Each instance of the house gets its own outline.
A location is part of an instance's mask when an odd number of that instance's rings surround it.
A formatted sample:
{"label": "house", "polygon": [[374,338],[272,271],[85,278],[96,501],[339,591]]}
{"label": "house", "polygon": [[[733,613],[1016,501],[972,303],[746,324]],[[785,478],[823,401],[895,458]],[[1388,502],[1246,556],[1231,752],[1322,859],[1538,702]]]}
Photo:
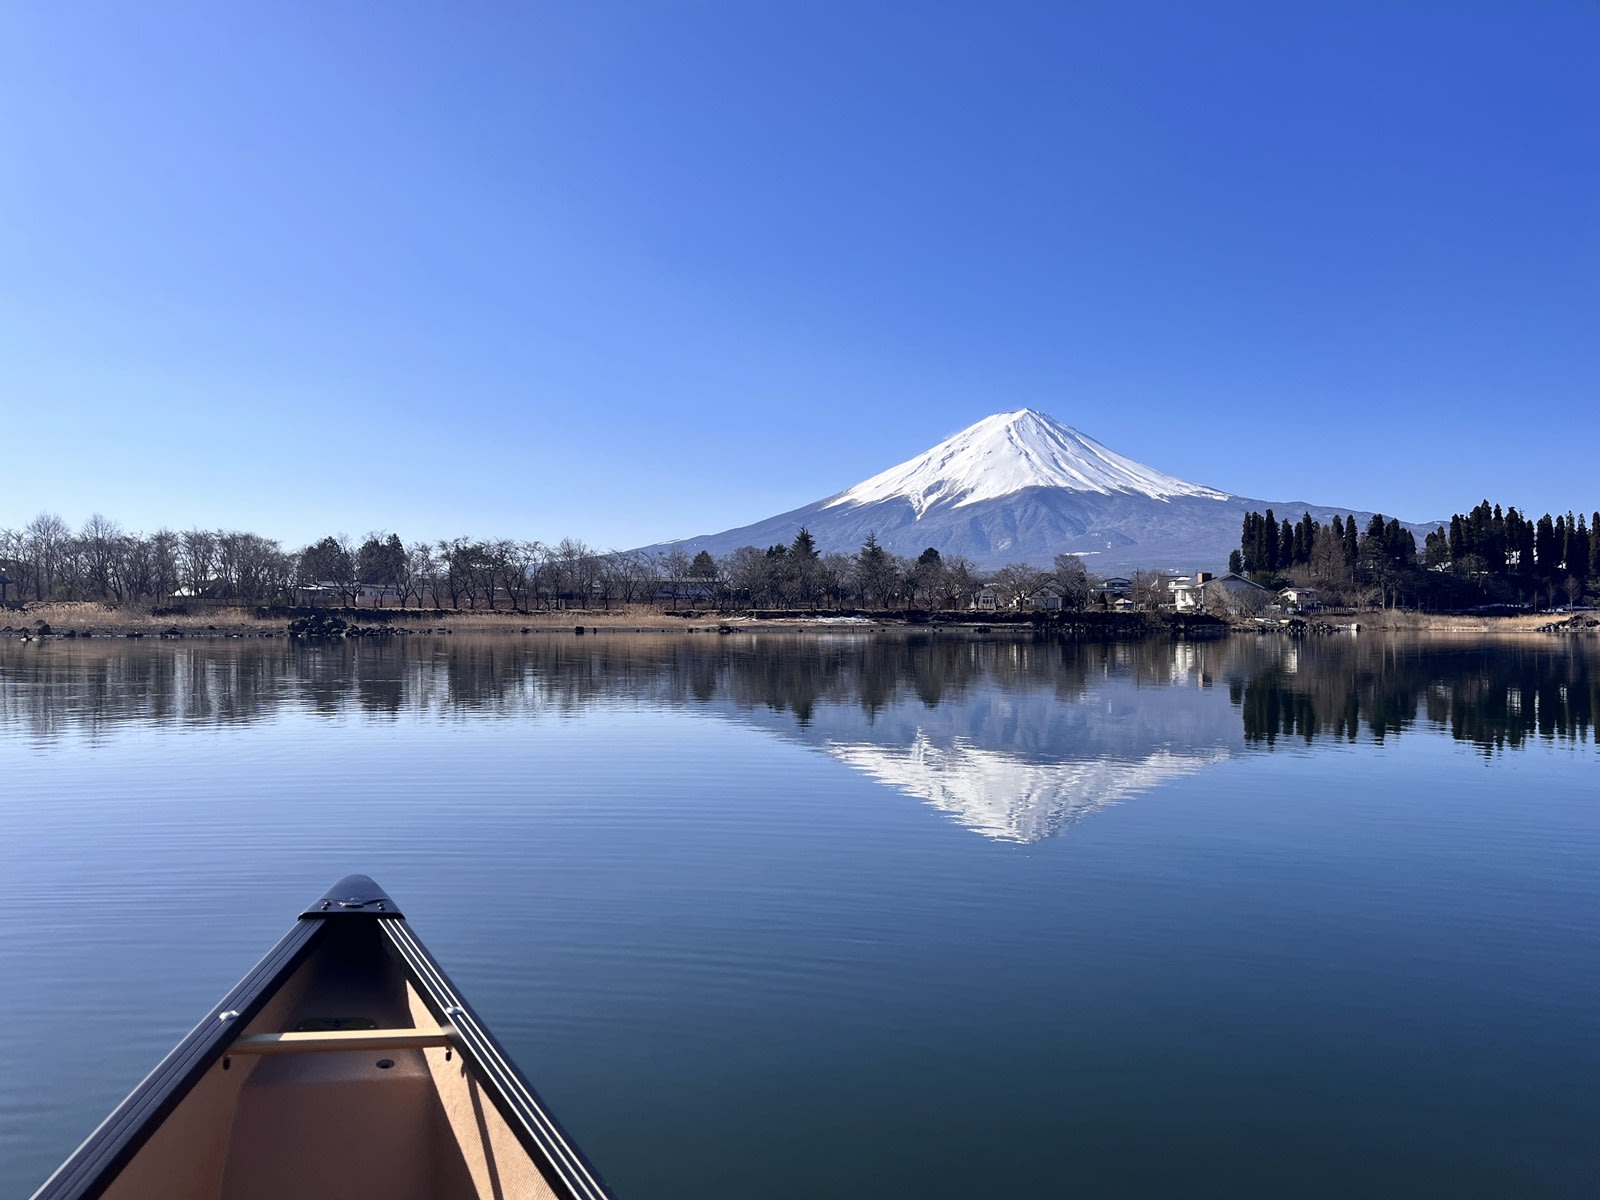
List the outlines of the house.
{"label": "house", "polygon": [[1206,585],[1214,580],[1214,574],[1207,572],[1197,572],[1193,577],[1181,576],[1168,580],[1168,586],[1173,608],[1178,611],[1195,611],[1204,607],[1204,592]]}
{"label": "house", "polygon": [[1091,587],[1091,600],[1098,600],[1103,596],[1108,602],[1116,598],[1128,596],[1131,592],[1133,584],[1131,578],[1114,576],[1102,579]]}
{"label": "house", "polygon": [[1218,577],[1208,579],[1202,586],[1206,610],[1213,611],[1225,602],[1228,608],[1252,611],[1265,607],[1272,600],[1272,593],[1266,588],[1238,574],[1229,573]]}
{"label": "house", "polygon": [[1172,609],[1181,612],[1253,611],[1264,607],[1274,599],[1269,590],[1233,572],[1220,576],[1207,572],[1197,572],[1193,577],[1183,576],[1168,580]]}
{"label": "house", "polygon": [[971,603],[971,609],[982,612],[995,612],[998,608],[998,595],[994,587],[983,587],[976,592]]}
{"label": "house", "polygon": [[359,585],[356,591],[356,601],[358,605],[364,602],[373,607],[383,607],[389,605],[391,601],[396,604],[400,603],[401,591],[397,585],[392,583],[375,584],[364,583]]}
{"label": "house", "polygon": [[294,603],[301,607],[335,607],[343,604],[343,592],[334,584],[323,580],[313,583],[296,585],[293,590]]}
{"label": "house", "polygon": [[1043,584],[1020,597],[1018,607],[1041,611],[1059,611],[1064,607],[1062,591],[1053,584]]}
{"label": "house", "polygon": [[171,593],[171,599],[181,602],[192,600],[219,600],[231,598],[233,591],[232,586],[225,577],[211,577],[201,581],[198,585],[188,584],[179,587]]}
{"label": "house", "polygon": [[1306,587],[1289,587],[1278,592],[1278,602],[1280,607],[1287,611],[1298,612],[1315,610],[1321,607],[1318,594],[1314,588]]}

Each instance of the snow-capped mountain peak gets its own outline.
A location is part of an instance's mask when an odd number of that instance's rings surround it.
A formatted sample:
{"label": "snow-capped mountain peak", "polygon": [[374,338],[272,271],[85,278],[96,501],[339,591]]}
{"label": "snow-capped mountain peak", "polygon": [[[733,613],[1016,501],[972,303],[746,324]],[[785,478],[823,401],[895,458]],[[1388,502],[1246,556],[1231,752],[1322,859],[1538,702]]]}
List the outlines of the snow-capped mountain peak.
{"label": "snow-capped mountain peak", "polygon": [[1225,500],[1228,494],[1169,476],[1115,453],[1090,437],[1040,412],[1025,409],[989,416],[915,458],[883,472],[825,501],[822,508],[871,504],[903,497],[919,516],[936,507],[954,508],[1000,498],[1031,488],[1061,488],[1074,491],[1139,496],[1165,501],[1177,496]]}

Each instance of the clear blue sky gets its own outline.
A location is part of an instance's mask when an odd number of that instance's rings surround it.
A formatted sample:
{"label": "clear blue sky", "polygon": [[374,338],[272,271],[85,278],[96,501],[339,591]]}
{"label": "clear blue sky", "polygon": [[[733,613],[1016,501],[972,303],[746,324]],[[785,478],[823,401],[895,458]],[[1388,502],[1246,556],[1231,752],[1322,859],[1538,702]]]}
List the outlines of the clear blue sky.
{"label": "clear blue sky", "polygon": [[327,532],[562,537],[621,547],[741,525],[842,489],[994,411],[1038,407],[1159,470],[1248,495],[1371,507],[1419,521],[1467,508],[1484,496],[1540,511],[1600,504],[1600,6],[1593,3],[774,3],[244,4],[11,0],[0,22],[0,527],[52,509],[74,524],[98,510],[134,529],[203,524],[252,529],[296,545]]}

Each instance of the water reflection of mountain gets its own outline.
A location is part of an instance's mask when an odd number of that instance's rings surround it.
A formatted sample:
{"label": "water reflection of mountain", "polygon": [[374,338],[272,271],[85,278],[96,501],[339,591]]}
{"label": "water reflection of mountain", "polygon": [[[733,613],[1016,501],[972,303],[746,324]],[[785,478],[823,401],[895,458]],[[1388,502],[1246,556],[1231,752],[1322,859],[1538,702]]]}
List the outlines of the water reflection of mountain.
{"label": "water reflection of mountain", "polygon": [[897,688],[867,709],[845,697],[809,704],[804,722],[780,709],[711,700],[711,706],[734,718],[813,747],[884,784],[952,815],[960,824],[1000,841],[1030,842],[1055,834],[1080,817],[1174,778],[1204,770],[1245,748],[1237,716],[1222,690],[1211,688],[1203,662],[1216,656],[1217,647],[1171,647],[1139,647],[1141,653],[1094,655],[1092,671],[1075,652],[1071,670],[1010,671],[1004,681],[985,676],[967,680],[958,697],[933,702],[913,687]]}
{"label": "water reflection of mountain", "polygon": [[1075,820],[1178,777],[1196,773],[1229,757],[1225,749],[1186,752],[1156,751],[1140,760],[1092,759],[1064,762],[1032,763],[1003,751],[983,748],[961,741],[938,747],[920,732],[910,746],[833,745],[826,748],[834,757],[886,785],[924,800],[982,835],[1004,841],[1033,842],[1055,834]]}
{"label": "water reflection of mountain", "polygon": [[69,735],[93,740],[122,728],[182,730],[261,722],[306,714],[385,720],[535,719],[597,705],[636,704],[703,710],[801,742],[946,812],[988,836],[1027,841],[1055,833],[1078,816],[1242,752],[1330,738],[1384,740],[1422,725],[1494,753],[1519,748],[1532,738],[1588,745],[1600,699],[1599,646],[1568,639],[1480,642],[1386,638],[1240,639],[1195,645],[1154,643],[1084,646],[1045,640],[913,635],[675,637],[544,635],[524,637],[414,638],[313,647],[272,640],[170,643],[110,641],[0,644],[0,732],[46,743]]}

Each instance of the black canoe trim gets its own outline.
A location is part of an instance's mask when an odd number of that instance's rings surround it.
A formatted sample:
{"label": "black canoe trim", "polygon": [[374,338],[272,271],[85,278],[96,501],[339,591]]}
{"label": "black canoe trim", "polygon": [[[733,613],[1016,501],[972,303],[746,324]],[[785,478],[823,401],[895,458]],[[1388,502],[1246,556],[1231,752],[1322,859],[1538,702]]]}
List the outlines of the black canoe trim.
{"label": "black canoe trim", "polygon": [[389,895],[367,875],[353,874],[344,877],[336,883],[316,902],[299,914],[303,918],[324,918],[338,916],[361,916],[392,919],[404,917],[401,910]]}
{"label": "black canoe trim", "polygon": [[455,1026],[457,1046],[479,1071],[486,1090],[524,1147],[539,1161],[548,1165],[555,1178],[550,1182],[564,1185],[572,1200],[613,1200],[612,1194],[593,1167],[546,1108],[539,1097],[404,919],[382,922],[380,928],[409,966],[421,993],[437,1019]]}
{"label": "black canoe trim", "polygon": [[324,924],[319,920],[298,922],[257,964],[135,1088],[33,1196],[33,1200],[86,1200],[99,1196],[209,1068],[276,991],[282,980],[300,965]]}

